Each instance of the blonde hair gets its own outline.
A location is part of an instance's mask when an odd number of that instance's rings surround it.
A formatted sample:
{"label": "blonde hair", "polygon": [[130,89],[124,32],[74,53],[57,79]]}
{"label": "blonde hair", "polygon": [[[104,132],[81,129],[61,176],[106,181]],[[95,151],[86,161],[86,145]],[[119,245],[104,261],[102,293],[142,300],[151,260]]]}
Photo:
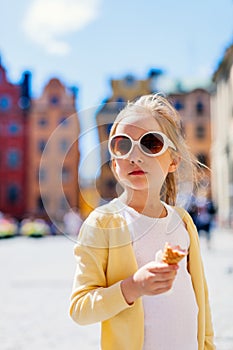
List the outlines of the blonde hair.
{"label": "blonde hair", "polygon": [[118,115],[113,124],[110,133],[110,137],[114,134],[118,124],[126,118],[135,114],[140,115],[145,118],[149,115],[153,116],[156,120],[160,127],[162,132],[166,134],[176,147],[176,151],[170,150],[173,159],[180,158],[180,163],[178,169],[172,173],[168,173],[161,190],[160,196],[162,200],[171,205],[175,205],[176,203],[178,193],[182,193],[182,185],[183,187],[183,193],[187,192],[187,195],[191,195],[194,187],[197,183],[198,170],[201,164],[191,152],[184,138],[180,115],[168,100],[160,94],[152,94],[148,95],[144,95],[135,101],[128,103]]}

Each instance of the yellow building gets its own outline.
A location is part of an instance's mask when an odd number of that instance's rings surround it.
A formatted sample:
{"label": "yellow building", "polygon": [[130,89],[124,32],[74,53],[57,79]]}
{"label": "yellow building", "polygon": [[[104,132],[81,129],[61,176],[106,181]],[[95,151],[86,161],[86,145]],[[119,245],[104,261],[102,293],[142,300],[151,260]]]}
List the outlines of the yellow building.
{"label": "yellow building", "polygon": [[129,100],[131,101],[142,95],[151,93],[151,86],[153,75],[144,80],[137,80],[132,76],[130,75],[121,80],[111,80],[112,96],[108,98],[97,113],[96,117],[101,148],[101,173],[97,183],[98,190],[103,203],[117,196],[119,189],[116,188],[116,181],[112,173],[109,165],[110,157],[107,147],[107,142],[110,129],[114,120],[119,112]]}
{"label": "yellow building", "polygon": [[29,124],[29,152],[28,167],[29,177],[28,212],[41,216],[47,216],[52,220],[60,220],[69,207],[77,207],[79,195],[78,184],[78,166],[79,162],[78,139],[80,130],[79,123],[75,108],[75,91],[68,90],[58,79],[51,79],[45,87],[40,98],[33,100]]}

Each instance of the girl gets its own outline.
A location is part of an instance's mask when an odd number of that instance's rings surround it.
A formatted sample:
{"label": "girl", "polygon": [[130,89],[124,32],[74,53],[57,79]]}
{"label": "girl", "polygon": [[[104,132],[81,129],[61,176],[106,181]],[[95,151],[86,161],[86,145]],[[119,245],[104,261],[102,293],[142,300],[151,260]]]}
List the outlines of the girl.
{"label": "girl", "polygon": [[[120,112],[111,129],[109,143],[113,171],[124,190],[123,194],[109,203],[94,210],[85,221],[81,229],[75,251],[77,266],[71,298],[70,314],[74,321],[83,324],[102,322],[101,350],[208,350],[215,349],[213,342],[213,334],[207,288],[200,253],[197,231],[189,215],[185,210],[175,206],[178,187],[187,182],[191,168],[194,175],[195,162],[190,155],[183,138],[178,114],[166,99],[157,94],[140,97],[135,103],[130,103]],[[166,242],[187,250],[188,256],[177,265],[168,265],[155,260],[156,253],[162,249]]]}

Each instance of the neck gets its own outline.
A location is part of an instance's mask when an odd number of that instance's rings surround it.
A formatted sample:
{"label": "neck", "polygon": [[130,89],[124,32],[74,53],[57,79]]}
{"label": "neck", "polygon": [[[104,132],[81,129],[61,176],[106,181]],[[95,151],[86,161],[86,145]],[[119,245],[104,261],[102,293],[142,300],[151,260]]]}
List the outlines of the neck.
{"label": "neck", "polygon": [[158,193],[143,193],[143,191],[131,191],[125,190],[123,194],[122,194],[120,198],[122,202],[136,210],[138,212],[147,216],[154,217],[163,217],[167,215],[166,209],[165,208],[163,204],[161,203],[160,196]]}

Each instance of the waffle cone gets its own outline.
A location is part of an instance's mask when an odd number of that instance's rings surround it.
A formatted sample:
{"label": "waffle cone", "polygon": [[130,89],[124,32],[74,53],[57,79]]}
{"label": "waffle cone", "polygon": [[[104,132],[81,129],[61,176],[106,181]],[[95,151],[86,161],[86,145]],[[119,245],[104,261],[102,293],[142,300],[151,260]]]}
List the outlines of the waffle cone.
{"label": "waffle cone", "polygon": [[166,242],[164,249],[162,259],[163,262],[171,265],[179,263],[187,254],[186,252],[178,248],[172,248],[172,246],[167,243]]}

